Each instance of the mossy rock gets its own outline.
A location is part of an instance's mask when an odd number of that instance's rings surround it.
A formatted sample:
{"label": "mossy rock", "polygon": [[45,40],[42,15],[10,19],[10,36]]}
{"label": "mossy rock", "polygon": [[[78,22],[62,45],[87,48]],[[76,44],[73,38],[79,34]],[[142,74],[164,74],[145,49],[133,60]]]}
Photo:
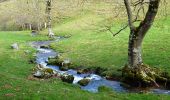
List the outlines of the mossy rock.
{"label": "mossy rock", "polygon": [[47,65],[55,65],[60,66],[60,70],[65,71],[67,71],[71,65],[71,62],[66,60],[65,59],[64,61],[62,56],[60,56],[53,58],[49,58],[47,63],[49,64]]}
{"label": "mossy rock", "polygon": [[53,69],[49,68],[45,68],[44,70],[43,68],[43,72],[49,74],[54,74]]}
{"label": "mossy rock", "polygon": [[87,68],[83,68],[85,69],[79,69],[77,70],[77,74],[84,74],[90,72],[91,70]]}
{"label": "mossy rock", "polygon": [[55,65],[62,66],[62,64],[63,60],[61,58],[57,57],[53,58],[48,58],[48,63],[47,61],[48,65]]}
{"label": "mossy rock", "polygon": [[79,85],[84,86],[88,85],[88,84],[90,81],[90,79],[87,79],[85,78],[79,81],[78,82]]}
{"label": "mossy rock", "polygon": [[43,71],[39,70],[37,71],[32,75],[35,77],[40,78],[44,78],[45,75]]}
{"label": "mossy rock", "polygon": [[47,61],[48,65],[56,65],[57,63],[57,59],[55,58],[48,58],[48,63]]}
{"label": "mossy rock", "polygon": [[95,73],[99,75],[103,76],[103,72],[104,72],[108,69],[104,68],[98,67],[96,68],[95,69]]}
{"label": "mossy rock", "polygon": [[116,80],[114,79],[119,80],[121,76],[121,73],[117,71],[112,69],[109,69],[100,74],[103,76],[107,79],[110,80]]}
{"label": "mossy rock", "polygon": [[60,58],[60,61],[62,61],[62,66],[67,67],[68,67],[72,64],[71,63],[70,59],[64,59],[64,60]]}
{"label": "mossy rock", "polygon": [[77,72],[77,74],[83,74],[83,70],[82,69],[78,69]]}
{"label": "mossy rock", "polygon": [[61,72],[62,71],[66,71],[69,70],[68,66],[64,66],[60,67]]}
{"label": "mossy rock", "polygon": [[53,70],[54,69],[48,68],[38,69],[37,67],[35,68],[33,68],[34,73],[33,76],[39,78],[48,78],[52,77],[54,73]]}
{"label": "mossy rock", "polygon": [[65,75],[61,75],[60,77],[63,82],[72,83],[73,83],[74,77],[73,75],[63,74]]}

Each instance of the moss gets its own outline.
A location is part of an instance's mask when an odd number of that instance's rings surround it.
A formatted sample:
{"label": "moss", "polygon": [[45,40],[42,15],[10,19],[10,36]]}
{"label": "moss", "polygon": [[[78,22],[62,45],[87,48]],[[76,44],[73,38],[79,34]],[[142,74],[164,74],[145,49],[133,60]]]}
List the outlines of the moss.
{"label": "moss", "polygon": [[39,65],[36,65],[33,69],[32,67],[33,75],[34,77],[41,78],[49,78],[53,76],[54,74],[54,73],[53,69],[49,68],[44,68]]}
{"label": "moss", "polygon": [[68,66],[61,66],[60,69],[62,71],[67,71],[69,69]]}
{"label": "moss", "polygon": [[56,65],[57,63],[56,58],[49,58],[48,60],[48,64],[51,65]]}
{"label": "moss", "polygon": [[91,69],[89,68],[82,68],[77,70],[77,74],[83,74],[91,72]]}
{"label": "moss", "polygon": [[121,76],[121,73],[116,70],[111,69],[107,69],[109,70],[104,71],[101,75],[105,77],[107,78],[105,79],[114,80],[119,80]]}
{"label": "moss", "polygon": [[53,69],[49,68],[45,68],[44,70],[43,68],[44,73],[54,74]]}
{"label": "moss", "polygon": [[160,69],[156,68],[152,68],[147,65],[139,65],[138,68],[128,67],[130,66],[125,65],[125,66],[122,70],[122,77],[123,75],[122,81],[130,85],[130,86],[139,87],[145,87],[154,86],[154,85],[158,87],[160,86],[156,83],[161,83],[163,82],[165,84],[167,80],[167,77],[163,77],[161,74],[162,72]]}
{"label": "moss", "polygon": [[57,57],[53,58],[49,58],[48,61],[48,65],[55,65],[62,66],[63,59],[60,57]]}
{"label": "moss", "polygon": [[88,85],[88,84],[90,81],[90,79],[87,79],[85,78],[79,81],[78,82],[79,85],[84,86]]}
{"label": "moss", "polygon": [[102,75],[103,72],[107,70],[106,68],[98,67],[95,68],[95,73],[99,75]]}
{"label": "moss", "polygon": [[72,75],[63,75],[62,74],[61,79],[63,82],[72,83],[74,79],[74,76]]}

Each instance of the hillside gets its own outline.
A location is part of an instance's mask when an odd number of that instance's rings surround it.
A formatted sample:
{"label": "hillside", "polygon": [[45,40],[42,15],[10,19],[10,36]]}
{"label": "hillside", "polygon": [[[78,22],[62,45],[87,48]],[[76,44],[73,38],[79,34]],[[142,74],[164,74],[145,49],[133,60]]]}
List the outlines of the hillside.
{"label": "hillside", "polygon": [[[25,0],[10,0],[5,2],[0,3],[0,27],[0,46],[1,44],[0,53],[0,100],[22,99],[31,100],[54,100],[52,99],[61,100],[170,100],[170,94],[154,94],[147,91],[149,89],[142,89],[141,93],[129,92],[118,92],[107,87],[100,87],[99,91],[98,93],[94,93],[80,89],[80,85],[71,84],[67,83],[56,77],[47,79],[35,78],[32,74],[36,64],[30,62],[35,56],[37,50],[29,45],[30,42],[35,41],[41,41],[52,40],[47,37],[47,29],[42,28],[39,34],[33,38],[31,35],[31,31],[25,27],[25,23],[37,25],[38,22],[45,23],[45,11],[44,1],[40,2],[39,7],[39,17],[37,17],[37,13],[32,5],[34,1],[29,1],[28,6]],[[70,59],[72,65],[68,68],[75,69],[90,69],[94,70],[99,69],[101,70],[100,75],[106,78],[110,78],[112,80],[120,81],[122,75],[121,70],[127,62],[128,56],[128,51],[129,27],[122,31],[117,35],[113,37],[113,34],[106,28],[108,27],[115,33],[120,30],[123,26],[127,24],[127,16],[121,1],[113,0],[84,0],[87,2],[79,2],[82,0],[54,0],[52,12],[52,29],[56,36],[66,37],[60,41],[54,42],[50,44],[50,48],[60,53],[62,59]],[[157,68],[170,74],[170,28],[169,29],[170,22],[169,13],[170,9],[168,0],[161,3],[161,7],[153,25],[147,34],[142,45],[143,49],[142,51],[144,62],[152,68]],[[14,50],[10,48],[13,43],[19,43],[19,50]],[[139,25],[137,21],[136,25]]]}

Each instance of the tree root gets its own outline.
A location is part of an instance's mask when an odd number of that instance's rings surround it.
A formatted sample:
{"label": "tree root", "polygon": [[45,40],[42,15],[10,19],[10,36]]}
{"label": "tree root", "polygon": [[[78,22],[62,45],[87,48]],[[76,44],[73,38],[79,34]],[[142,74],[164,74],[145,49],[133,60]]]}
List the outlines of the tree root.
{"label": "tree root", "polygon": [[165,83],[165,86],[168,79],[166,77],[162,76],[162,71],[157,68],[150,68],[149,66],[142,64],[140,65],[139,65],[136,67],[131,67],[127,65],[125,65],[125,66],[122,70],[122,81],[125,83],[129,84],[130,86],[137,87],[148,87],[153,86],[160,87],[158,83],[161,82]]}

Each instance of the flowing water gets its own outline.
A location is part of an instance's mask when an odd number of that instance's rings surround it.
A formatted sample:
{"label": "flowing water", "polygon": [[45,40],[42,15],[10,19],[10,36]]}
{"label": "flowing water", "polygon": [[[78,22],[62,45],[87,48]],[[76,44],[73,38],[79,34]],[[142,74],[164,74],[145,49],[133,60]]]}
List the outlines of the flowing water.
{"label": "flowing water", "polygon": [[[38,50],[38,53],[36,55],[36,63],[38,64],[42,64],[44,67],[53,69],[54,70],[61,74],[62,74],[66,73],[74,76],[74,79],[73,84],[77,84],[78,81],[86,77],[87,78],[91,79],[91,80],[87,86],[81,86],[81,89],[84,90],[85,90],[96,93],[97,91],[98,93],[98,87],[103,86],[105,86],[113,89],[114,91],[119,92],[138,92],[138,93],[144,90],[137,89],[135,90],[131,89],[127,89],[122,86],[121,87],[121,82],[117,81],[106,80],[106,79],[98,75],[94,74],[77,74],[77,71],[72,69],[71,69],[67,71],[61,71],[59,68],[59,66],[49,65],[47,65],[48,59],[49,57],[52,58],[56,57],[58,54],[58,53],[51,49],[49,49],[39,48],[42,46],[48,46],[51,42],[55,42],[53,41],[41,41],[37,42],[33,42],[30,44]],[[158,89],[148,89],[147,92],[159,94],[169,94],[170,96],[170,90]],[[61,38],[57,38],[56,41],[59,41],[60,39]]]}

